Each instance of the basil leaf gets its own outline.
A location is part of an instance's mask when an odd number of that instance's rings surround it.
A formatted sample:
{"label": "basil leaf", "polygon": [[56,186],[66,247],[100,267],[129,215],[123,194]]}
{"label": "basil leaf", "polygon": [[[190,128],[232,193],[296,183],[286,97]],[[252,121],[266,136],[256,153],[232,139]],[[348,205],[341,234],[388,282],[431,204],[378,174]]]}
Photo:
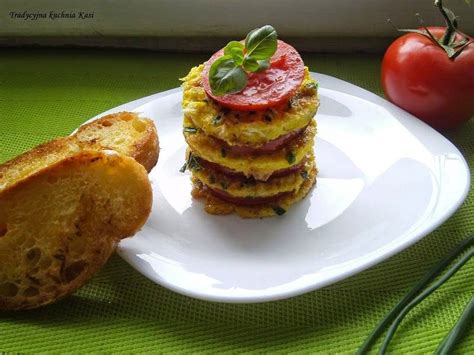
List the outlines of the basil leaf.
{"label": "basil leaf", "polygon": [[258,72],[264,70],[268,68],[270,64],[268,60],[257,60],[250,58],[247,57],[243,62],[243,66],[246,71],[251,72]]}
{"label": "basil leaf", "polygon": [[247,84],[247,76],[244,70],[239,66],[237,66],[230,55],[224,55],[216,60],[211,66],[209,73],[209,82],[213,95],[220,96],[231,93],[235,93],[244,89]]}
{"label": "basil leaf", "polygon": [[270,61],[268,59],[266,60],[258,60],[259,67],[258,71],[262,71],[268,69],[270,65]]}
{"label": "basil leaf", "polygon": [[244,55],[243,51],[245,46],[241,43],[237,41],[232,41],[228,43],[224,49],[224,55],[230,55],[236,64],[237,65],[242,65],[244,59]]}
{"label": "basil leaf", "polygon": [[258,71],[259,67],[257,60],[246,58],[245,59],[243,62],[243,67],[246,71],[250,72],[254,72]]}
{"label": "basil leaf", "polygon": [[244,46],[245,45],[238,41],[230,41],[224,48],[224,55],[228,55],[232,54],[230,52],[231,49],[236,48],[241,49],[243,52]]}
{"label": "basil leaf", "polygon": [[211,89],[213,95],[218,96],[240,92],[246,87],[248,80],[248,72],[256,72],[264,70],[268,68],[270,64],[269,59],[277,51],[277,35],[275,30],[271,25],[267,25],[253,30],[247,35],[245,42],[245,46],[240,42],[236,41],[232,41],[227,44],[224,49],[224,55],[216,60],[211,66],[209,73],[209,82]]}
{"label": "basil leaf", "polygon": [[249,32],[245,40],[246,56],[253,59],[258,60],[264,60],[269,58],[276,52],[277,46],[277,34],[274,28],[269,25],[267,25]]}
{"label": "basil leaf", "polygon": [[242,50],[238,48],[232,48],[231,51],[231,55],[234,61],[237,65],[242,65],[242,64],[244,60],[244,55]]}

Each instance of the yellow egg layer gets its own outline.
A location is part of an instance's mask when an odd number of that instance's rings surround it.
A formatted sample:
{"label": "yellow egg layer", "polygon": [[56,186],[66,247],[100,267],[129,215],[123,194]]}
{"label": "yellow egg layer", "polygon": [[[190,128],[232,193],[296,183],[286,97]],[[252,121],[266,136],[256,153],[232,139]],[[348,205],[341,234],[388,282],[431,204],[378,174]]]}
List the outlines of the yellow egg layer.
{"label": "yellow egg layer", "polygon": [[192,169],[192,175],[206,185],[218,190],[222,190],[232,196],[242,198],[251,197],[249,198],[274,196],[280,193],[297,191],[308,177],[315,164],[313,155],[309,153],[303,166],[296,171],[286,176],[271,178],[264,182],[248,178],[229,176],[205,167],[200,167],[196,169]]}
{"label": "yellow egg layer", "polygon": [[317,170],[314,164],[310,171],[308,171],[308,175],[299,189],[290,195],[286,195],[271,203],[267,204],[252,206],[241,206],[224,201],[216,197],[206,190],[202,182],[196,177],[192,177],[193,187],[193,197],[203,199],[205,206],[205,211],[211,214],[219,215],[235,213],[244,218],[258,218],[274,216],[287,211],[289,207],[304,198],[308,193],[316,181]]}
{"label": "yellow egg layer", "polygon": [[[274,152],[266,154],[236,154],[231,152],[227,152],[226,148],[222,141],[218,140],[199,129],[191,133],[185,130],[184,133],[185,138],[192,152],[198,156],[206,160],[220,165],[232,170],[243,173],[247,177],[253,177],[258,180],[267,180],[273,172],[288,168],[295,164],[299,164],[305,157],[309,153],[313,152],[314,138],[316,131],[316,123],[313,118],[303,133],[284,147]],[[184,127],[193,128],[194,124],[189,117],[184,117]]]}
{"label": "yellow egg layer", "polygon": [[298,91],[288,102],[280,106],[261,111],[237,111],[224,108],[207,95],[202,85],[202,77],[203,64],[192,69],[183,80],[183,97],[182,106],[185,117],[191,118],[197,127],[209,134],[225,141],[230,145],[242,145],[259,146],[295,130],[306,126],[316,114],[319,104],[316,81],[312,79],[307,68],[305,66],[305,77]]}

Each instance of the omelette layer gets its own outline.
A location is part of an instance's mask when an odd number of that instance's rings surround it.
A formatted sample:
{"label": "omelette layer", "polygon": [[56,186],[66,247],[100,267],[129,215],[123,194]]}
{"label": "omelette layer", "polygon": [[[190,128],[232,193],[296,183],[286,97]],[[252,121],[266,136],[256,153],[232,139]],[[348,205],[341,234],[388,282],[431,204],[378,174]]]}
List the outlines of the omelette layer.
{"label": "omelette layer", "polygon": [[[264,181],[268,179],[274,171],[286,169],[295,164],[299,164],[307,155],[313,151],[314,139],[316,131],[316,123],[313,118],[303,133],[281,149],[269,154],[249,154],[243,155],[227,152],[222,142],[209,135],[205,134],[202,130],[196,130],[194,133],[184,132],[185,139],[192,151],[198,156],[210,162],[218,164],[231,170],[243,173],[247,177],[254,177],[255,179]],[[185,116],[184,119],[184,127],[194,127],[193,122],[190,118]]]}
{"label": "omelette layer", "polygon": [[247,178],[235,176],[229,176],[209,168],[201,167],[198,169],[192,169],[192,175],[205,185],[214,189],[223,190],[230,195],[243,198],[250,197],[266,197],[276,195],[280,193],[297,191],[308,177],[308,172],[312,170],[315,164],[313,155],[309,154],[304,163],[298,170],[285,176],[271,178],[264,182],[256,180],[252,178]]}
{"label": "omelette layer", "polygon": [[206,212],[217,215],[228,214],[235,212],[241,217],[246,218],[257,218],[268,217],[281,214],[287,211],[289,207],[304,198],[308,193],[316,181],[317,170],[314,164],[308,172],[307,178],[298,190],[290,194],[287,194],[271,203],[252,206],[241,206],[227,202],[213,195],[197,177],[192,177],[193,187],[192,195],[196,198],[200,198],[204,200]]}
{"label": "omelette layer", "polygon": [[297,129],[307,126],[315,115],[319,106],[316,80],[311,78],[308,68],[305,67],[305,77],[297,93],[285,104],[262,111],[236,111],[223,108],[207,96],[202,85],[201,75],[204,66],[200,65],[191,69],[190,73],[183,79],[183,100],[182,105],[185,118],[190,118],[198,128],[210,135],[225,141],[230,145],[242,145],[259,146]]}

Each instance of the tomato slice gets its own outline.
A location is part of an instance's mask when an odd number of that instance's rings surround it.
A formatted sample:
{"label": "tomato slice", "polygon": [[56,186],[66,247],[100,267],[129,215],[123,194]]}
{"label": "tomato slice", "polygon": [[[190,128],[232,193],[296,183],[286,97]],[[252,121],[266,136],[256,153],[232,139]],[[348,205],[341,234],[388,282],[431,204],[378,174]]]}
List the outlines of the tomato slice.
{"label": "tomato slice", "polygon": [[[243,173],[232,170],[218,164],[211,162],[205,160],[199,157],[199,163],[206,168],[212,170],[216,171],[230,177],[240,178],[244,180],[248,180]],[[286,169],[277,170],[272,173],[269,178],[283,177],[291,174],[301,169],[306,162],[306,159],[304,159],[299,163],[294,165]]]}
{"label": "tomato slice", "polygon": [[239,154],[265,154],[274,152],[284,146],[288,144],[302,134],[306,127],[302,127],[304,128],[297,129],[281,136],[258,147],[248,146],[243,145],[241,146],[237,145],[233,146],[228,145],[225,141],[221,141],[221,144],[225,145],[227,151],[232,153]]}
{"label": "tomato slice", "polygon": [[209,82],[209,70],[213,62],[218,58],[223,55],[223,49],[215,53],[206,63],[203,72],[203,86],[207,94],[221,105],[230,109],[244,111],[252,111],[263,110],[283,103],[293,96],[300,86],[304,78],[304,63],[296,49],[282,41],[278,40],[278,45],[277,50],[270,60],[270,67],[262,72],[254,73],[249,74],[247,86],[240,92],[233,94],[228,94],[221,96],[213,96]]}

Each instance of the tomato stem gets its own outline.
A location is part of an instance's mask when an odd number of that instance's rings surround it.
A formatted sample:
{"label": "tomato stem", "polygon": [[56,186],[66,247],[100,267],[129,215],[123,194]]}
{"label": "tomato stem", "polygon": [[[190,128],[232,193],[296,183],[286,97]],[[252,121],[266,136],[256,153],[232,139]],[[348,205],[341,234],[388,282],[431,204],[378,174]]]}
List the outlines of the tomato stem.
{"label": "tomato stem", "polygon": [[453,12],[446,8],[442,4],[442,0],[435,0],[434,5],[438,8],[442,15],[445,21],[447,27],[446,31],[441,40],[441,43],[446,46],[452,44],[454,40],[456,34],[457,24],[456,17]]}
{"label": "tomato stem", "polygon": [[[424,36],[432,41],[436,45],[446,52],[449,59],[454,60],[471,42],[471,38],[458,30],[457,17],[452,11],[444,7],[441,0],[435,0],[434,4],[440,11],[446,23],[446,30],[441,39],[436,38],[425,25],[421,17],[417,12],[416,16],[420,24],[423,28],[423,30],[419,29],[397,29],[398,31],[403,32],[416,33]],[[456,41],[456,33],[462,38],[458,41]],[[391,21],[387,20],[392,25],[393,25]]]}

